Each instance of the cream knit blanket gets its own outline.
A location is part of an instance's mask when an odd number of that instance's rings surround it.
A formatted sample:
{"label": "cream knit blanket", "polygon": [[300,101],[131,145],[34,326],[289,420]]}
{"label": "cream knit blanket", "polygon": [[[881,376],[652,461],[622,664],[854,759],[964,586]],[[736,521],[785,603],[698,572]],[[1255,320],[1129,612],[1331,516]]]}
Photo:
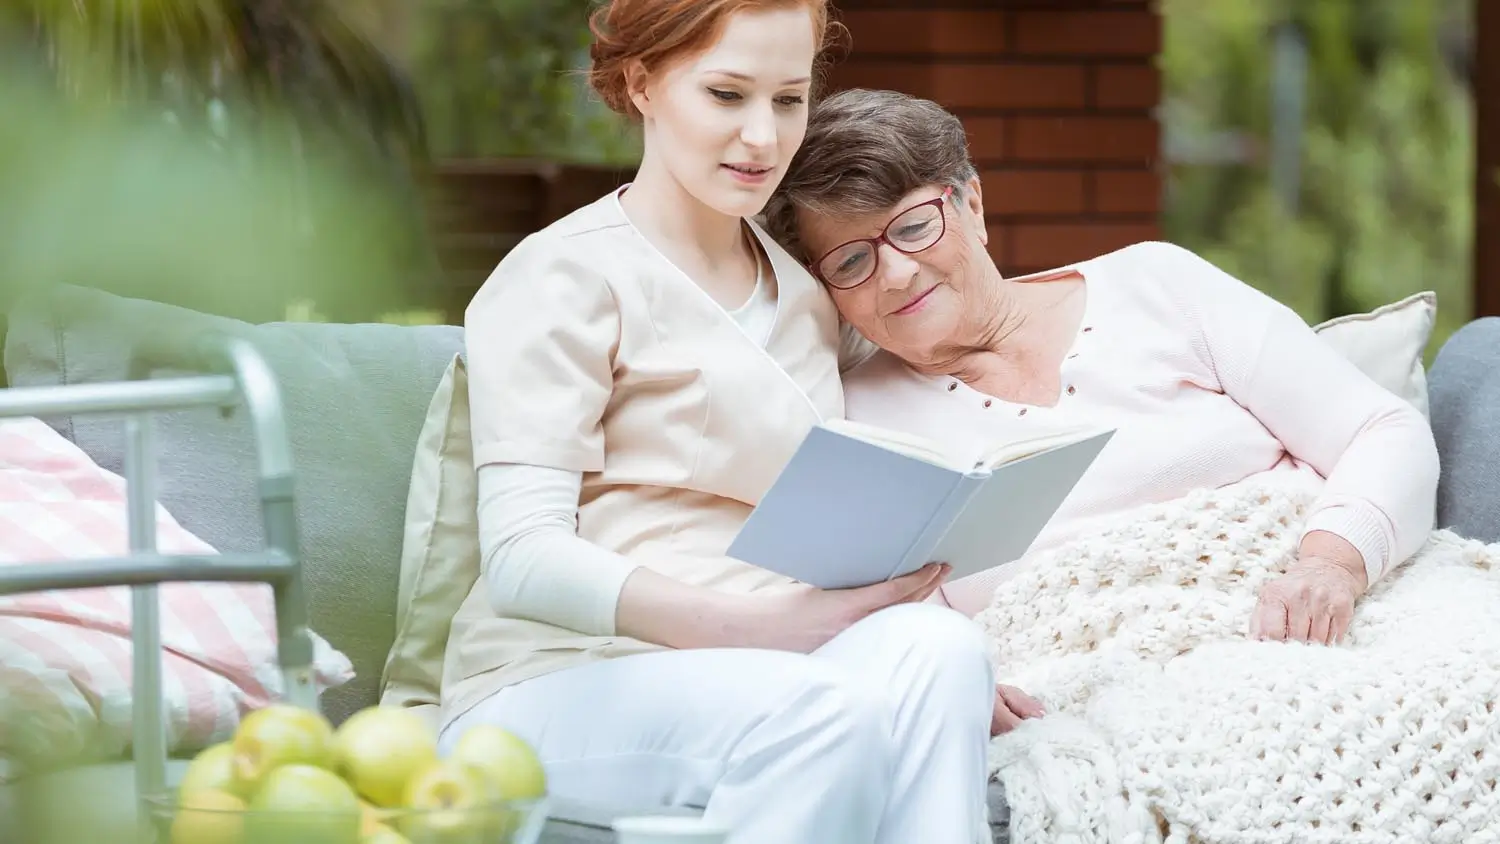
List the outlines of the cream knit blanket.
{"label": "cream knit blanket", "polygon": [[1141,510],[1138,517],[1050,552],[997,589],[992,606],[978,616],[992,638],[999,678],[1039,697],[1050,713],[994,740],[990,765],[1007,792],[1013,843],[1371,844],[1393,842],[1485,844],[1500,839],[1500,549],[1437,530],[1416,557],[1385,576],[1359,601],[1348,638],[1337,647],[1252,641],[1246,635],[1259,587],[1292,563],[1309,497],[1270,488],[1202,492]]}

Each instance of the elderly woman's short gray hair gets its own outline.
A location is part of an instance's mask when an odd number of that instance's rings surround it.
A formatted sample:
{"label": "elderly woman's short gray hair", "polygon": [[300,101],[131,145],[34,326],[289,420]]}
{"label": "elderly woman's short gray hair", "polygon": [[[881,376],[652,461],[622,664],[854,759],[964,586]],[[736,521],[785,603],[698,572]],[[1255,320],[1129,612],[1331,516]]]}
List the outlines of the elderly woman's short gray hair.
{"label": "elderly woman's short gray hair", "polygon": [[795,229],[798,212],[842,218],[889,210],[905,196],[920,187],[942,185],[962,189],[976,171],[969,158],[965,131],[959,119],[935,102],[892,91],[847,89],[815,102],[810,112],[807,134],[786,175],[764,210],[763,219],[768,232],[794,256],[807,261]]}

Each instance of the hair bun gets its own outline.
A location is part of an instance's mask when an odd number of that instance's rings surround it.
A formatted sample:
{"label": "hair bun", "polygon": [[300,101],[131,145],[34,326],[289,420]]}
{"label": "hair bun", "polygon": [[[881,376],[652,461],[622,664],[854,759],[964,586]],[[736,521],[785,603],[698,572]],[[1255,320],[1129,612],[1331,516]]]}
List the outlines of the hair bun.
{"label": "hair bun", "polygon": [[618,5],[611,2],[595,10],[589,17],[589,26],[592,36],[589,52],[591,63],[588,79],[590,87],[609,109],[626,117],[636,116],[634,107],[628,94],[625,69],[629,51],[616,35],[611,13]]}

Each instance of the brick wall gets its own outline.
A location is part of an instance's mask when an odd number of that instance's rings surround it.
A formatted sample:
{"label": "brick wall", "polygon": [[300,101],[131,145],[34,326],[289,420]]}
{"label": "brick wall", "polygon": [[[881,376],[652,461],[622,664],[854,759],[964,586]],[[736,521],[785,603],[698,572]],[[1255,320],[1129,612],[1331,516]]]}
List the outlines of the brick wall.
{"label": "brick wall", "polygon": [[992,254],[1007,274],[1038,270],[1089,257],[1140,240],[1160,237],[1158,222],[1160,179],[1157,172],[1159,129],[1152,115],[1161,93],[1154,59],[1161,42],[1161,17],[1145,0],[837,0],[839,16],[852,33],[852,51],[831,71],[831,86],[887,88],[930,98],[955,112],[969,127],[971,155],[982,174]]}

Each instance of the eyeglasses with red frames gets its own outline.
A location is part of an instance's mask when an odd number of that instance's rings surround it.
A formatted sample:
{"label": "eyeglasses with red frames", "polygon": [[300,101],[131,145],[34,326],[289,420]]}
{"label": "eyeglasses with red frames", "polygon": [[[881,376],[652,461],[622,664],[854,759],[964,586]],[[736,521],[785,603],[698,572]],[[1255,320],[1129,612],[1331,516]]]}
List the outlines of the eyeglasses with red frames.
{"label": "eyeglasses with red frames", "polygon": [[896,215],[876,237],[851,240],[828,251],[811,266],[819,280],[841,291],[855,288],[872,277],[878,265],[879,244],[884,243],[905,254],[915,254],[930,248],[939,242],[946,232],[946,216],[943,206],[955,189],[949,185],[939,196],[908,208]]}

